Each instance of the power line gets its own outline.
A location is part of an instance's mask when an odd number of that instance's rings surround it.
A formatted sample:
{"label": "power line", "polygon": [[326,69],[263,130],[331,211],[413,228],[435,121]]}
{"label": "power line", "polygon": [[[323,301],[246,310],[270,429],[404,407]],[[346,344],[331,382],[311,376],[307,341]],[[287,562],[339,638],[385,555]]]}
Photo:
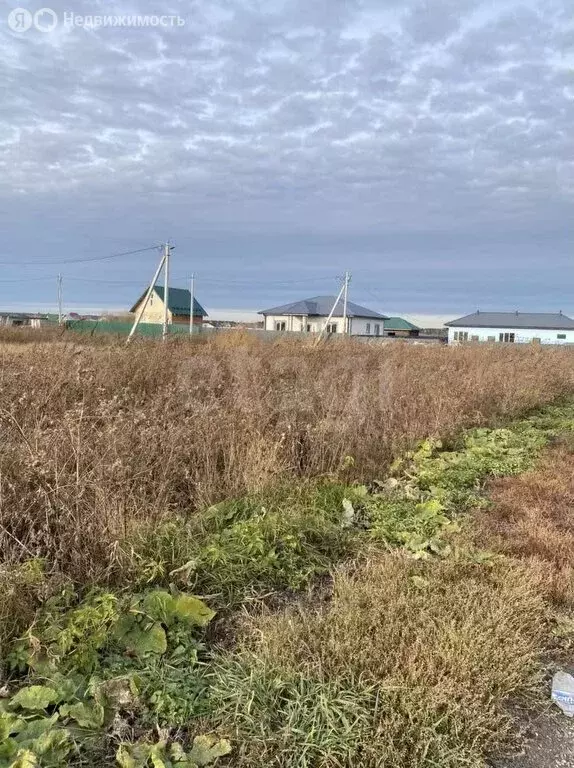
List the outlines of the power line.
{"label": "power line", "polygon": [[142,280],[120,280],[110,279],[86,278],[66,275],[66,280],[71,281],[89,283],[98,284],[113,285],[140,286],[145,282]]}
{"label": "power line", "polygon": [[63,259],[35,261],[19,261],[7,262],[1,261],[0,266],[20,266],[24,265],[29,266],[41,266],[49,264],[70,264],[91,262],[95,262],[113,259],[159,249],[162,247],[154,244],[154,246],[118,253],[102,256],[81,258],[77,259]]}
{"label": "power line", "polygon": [[[311,277],[299,280],[272,281],[232,280],[226,280],[203,277],[201,279],[202,283],[218,284],[223,285],[256,286],[284,286],[300,284],[306,284],[314,282],[332,282],[336,280],[337,276],[331,276],[327,277],[323,276],[321,277]],[[185,278],[175,278],[181,281]]]}
{"label": "power line", "polygon": [[54,278],[53,274],[45,276],[39,277],[22,278],[4,279],[0,279],[0,283],[26,283],[34,281],[39,282],[44,282],[48,280],[52,280]]}
{"label": "power line", "polygon": [[363,292],[368,293],[370,297],[376,301],[379,305],[383,306],[385,302],[381,300],[380,296],[376,295],[373,291],[368,289],[369,288],[362,287],[359,291],[359,293]]}
{"label": "power line", "polygon": [[[292,281],[261,281],[239,280],[225,280],[201,277],[201,282],[216,285],[263,286],[276,286],[280,287],[295,284],[307,284],[321,281],[322,282],[327,281],[331,282],[335,280],[335,277],[321,277]],[[75,276],[66,276],[66,281],[73,281],[91,283],[98,283],[110,285],[141,285],[142,281],[137,279],[129,280],[124,280],[93,278],[87,278]],[[172,277],[170,282],[187,282],[189,279],[189,275],[183,276]]]}

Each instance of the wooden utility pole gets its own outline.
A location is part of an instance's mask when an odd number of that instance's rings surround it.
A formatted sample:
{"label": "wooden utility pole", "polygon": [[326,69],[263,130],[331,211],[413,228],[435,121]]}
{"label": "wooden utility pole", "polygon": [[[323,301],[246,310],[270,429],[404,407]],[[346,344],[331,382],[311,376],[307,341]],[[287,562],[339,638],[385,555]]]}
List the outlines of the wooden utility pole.
{"label": "wooden utility pole", "polygon": [[168,240],[164,246],[164,316],[163,323],[162,340],[166,342],[168,334],[169,312],[169,267],[171,247]]}
{"label": "wooden utility pole", "polygon": [[330,323],[339,302],[340,301],[344,291],[345,291],[346,283],[344,283],[339,292],[336,298],[330,313],[324,326],[321,330],[314,345],[317,346],[321,339],[325,330]]}
{"label": "wooden utility pole", "polygon": [[60,326],[63,321],[63,289],[62,284],[63,280],[61,272],[58,276],[57,284],[58,286],[58,322]]}
{"label": "wooden utility pole", "polygon": [[343,335],[348,335],[348,319],[347,315],[348,295],[348,287],[350,280],[350,275],[349,271],[345,271],[344,282],[343,307]]}
{"label": "wooden utility pole", "polygon": [[194,307],[195,299],[194,301],[195,285],[195,277],[193,273],[192,273],[190,281],[190,323],[189,332],[192,336],[194,332]]}
{"label": "wooden utility pole", "polygon": [[141,306],[137,314],[130,332],[126,341],[126,344],[130,342],[140,322],[142,317],[158,279],[162,269],[164,267],[166,256],[164,251],[161,258]]}

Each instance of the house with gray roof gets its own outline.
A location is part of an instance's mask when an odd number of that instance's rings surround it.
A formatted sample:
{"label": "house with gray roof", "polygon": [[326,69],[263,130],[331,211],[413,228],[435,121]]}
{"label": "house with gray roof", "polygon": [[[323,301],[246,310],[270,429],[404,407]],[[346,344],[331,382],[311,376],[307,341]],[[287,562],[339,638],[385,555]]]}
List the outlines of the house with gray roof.
{"label": "house with gray roof", "polygon": [[448,330],[448,343],[476,342],[562,344],[574,343],[574,320],[560,312],[556,313],[493,312],[477,312],[446,323]]}
{"label": "house with gray roof", "polygon": [[[259,312],[264,318],[264,328],[269,331],[315,333],[323,331],[334,334],[344,332],[344,304],[342,298],[338,301],[333,311],[337,296],[317,296],[264,310]],[[347,334],[355,336],[382,336],[386,316],[348,300],[346,316]]]}

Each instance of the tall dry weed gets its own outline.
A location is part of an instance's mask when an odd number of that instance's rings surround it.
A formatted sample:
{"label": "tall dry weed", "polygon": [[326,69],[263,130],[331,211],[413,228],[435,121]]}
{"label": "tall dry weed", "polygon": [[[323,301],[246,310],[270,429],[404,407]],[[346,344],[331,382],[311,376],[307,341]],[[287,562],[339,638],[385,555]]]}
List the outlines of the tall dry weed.
{"label": "tall dry weed", "polygon": [[5,563],[40,555],[77,580],[104,578],[116,543],[143,521],[152,524],[175,512],[189,516],[202,506],[288,479],[338,473],[351,455],[356,477],[379,477],[396,454],[426,435],[448,435],[465,426],[516,413],[571,391],[574,383],[574,353],[568,349],[493,347],[442,348],[391,344],[380,346],[349,342],[317,348],[298,342],[264,343],[247,336],[223,336],[197,344],[179,341],[165,345],[140,341],[127,348],[118,344],[53,341],[24,345],[0,344],[0,547]]}

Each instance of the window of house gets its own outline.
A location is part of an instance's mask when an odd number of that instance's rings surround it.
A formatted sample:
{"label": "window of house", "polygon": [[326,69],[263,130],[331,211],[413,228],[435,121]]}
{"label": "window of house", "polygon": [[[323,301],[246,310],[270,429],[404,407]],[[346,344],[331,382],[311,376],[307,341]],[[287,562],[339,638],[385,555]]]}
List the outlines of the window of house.
{"label": "window of house", "polygon": [[312,328],[311,324],[307,324],[306,327],[307,334],[308,332],[309,334],[312,330]]}
{"label": "window of house", "polygon": [[388,334],[389,337],[394,337],[396,336],[396,332],[394,331],[389,331]]}
{"label": "window of house", "polygon": [[379,336],[380,334],[380,324],[375,324],[374,327],[374,332],[375,336]]}
{"label": "window of house", "polygon": [[471,341],[474,342],[478,342],[479,340],[479,336],[477,335],[472,335],[471,337]]}
{"label": "window of house", "polygon": [[566,334],[557,334],[557,339],[562,340],[566,340]]}
{"label": "window of house", "polygon": [[337,323],[328,323],[326,327],[326,332],[329,333],[337,333]]}
{"label": "window of house", "polygon": [[275,330],[278,331],[285,331],[286,329],[286,322],[284,321],[277,321],[275,324]]}
{"label": "window of house", "polygon": [[494,336],[488,336],[487,341],[490,342],[494,342],[496,341],[496,337]]}
{"label": "window of house", "polygon": [[467,341],[468,339],[468,332],[464,331],[455,331],[454,334],[454,340],[457,341]]}
{"label": "window of house", "polygon": [[499,334],[499,342],[508,343],[514,343],[515,341],[515,333],[508,332],[504,332]]}
{"label": "window of house", "polygon": [[369,335],[370,335],[371,331],[371,325],[370,323],[366,323],[366,334]]}

